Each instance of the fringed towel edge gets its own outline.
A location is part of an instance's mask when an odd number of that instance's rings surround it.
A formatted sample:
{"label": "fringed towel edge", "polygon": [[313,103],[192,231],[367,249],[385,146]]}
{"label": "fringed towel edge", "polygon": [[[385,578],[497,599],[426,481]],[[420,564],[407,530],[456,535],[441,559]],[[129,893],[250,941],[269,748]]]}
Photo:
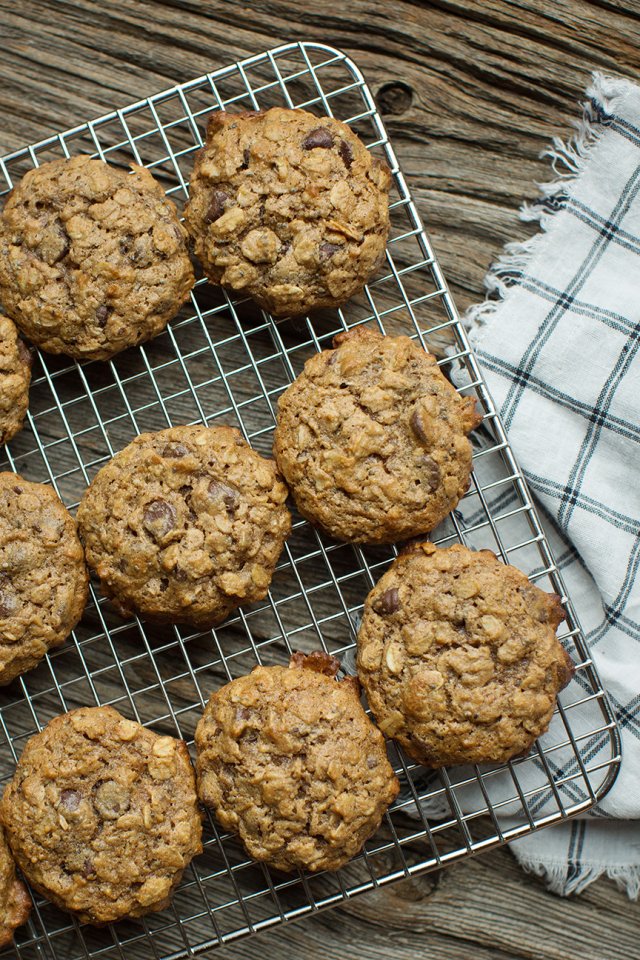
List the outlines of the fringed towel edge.
{"label": "fringed towel edge", "polygon": [[507,298],[510,289],[516,286],[528,267],[546,233],[575,183],[579,180],[589,156],[605,130],[607,122],[629,90],[629,82],[622,78],[611,77],[595,72],[586,93],[587,99],[582,105],[582,117],[574,122],[575,133],[566,141],[556,136],[540,156],[549,158],[555,177],[551,182],[538,184],[540,195],[538,200],[523,204],[518,215],[522,221],[539,223],[540,231],[524,241],[507,243],[498,259],[491,265],[484,280],[487,296],[484,301],[469,308],[462,319],[473,346],[478,346],[497,310]]}

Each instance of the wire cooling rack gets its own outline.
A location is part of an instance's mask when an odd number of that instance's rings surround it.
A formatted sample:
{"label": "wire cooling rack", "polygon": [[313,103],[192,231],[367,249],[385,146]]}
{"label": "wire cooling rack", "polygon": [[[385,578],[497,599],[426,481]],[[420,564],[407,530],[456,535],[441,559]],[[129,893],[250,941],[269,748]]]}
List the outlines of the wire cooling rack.
{"label": "wire cooling rack", "polygon": [[[402,786],[401,795],[362,854],[340,872],[315,876],[276,874],[248,860],[236,841],[209,819],[205,826],[205,851],[187,870],[170,910],[100,929],[83,926],[37,897],[31,921],[16,934],[17,955],[35,960],[151,957],[175,960],[338,903],[351,896],[433,869],[586,810],[611,787],[620,757],[617,730],[528,493],[480,375],[441,272],[368,89],[357,66],[341,52],[319,43],[294,43],[239,62],[65,132],[0,159],[6,192],[32,165],[85,151],[125,168],[132,161],[148,166],[180,208],[186,199],[194,152],[201,146],[206,119],[212,110],[294,106],[346,120],[374,153],[385,157],[392,170],[391,237],[382,274],[342,310],[321,312],[310,319],[276,322],[248,301],[229,297],[200,278],[190,304],[160,337],[107,363],[78,364],[44,355],[36,357],[28,424],[2,453],[3,466],[33,480],[50,482],[72,511],[97,470],[138,433],[191,422],[236,424],[254,448],[270,454],[277,399],[313,352],[328,347],[335,333],[364,322],[388,333],[407,333],[439,354],[444,372],[478,398],[485,422],[477,437],[472,487],[458,509],[433,535],[436,542],[487,546],[528,573],[536,583],[563,595],[567,617],[561,639],[578,665],[577,676],[563,695],[550,729],[530,755],[503,766],[457,768],[428,773],[389,747]],[[60,712],[82,705],[110,704],[139,721],[191,741],[209,692],[257,664],[285,663],[291,651],[322,648],[351,665],[358,618],[366,594],[394,556],[392,548],[358,548],[333,542],[297,518],[266,601],[240,610],[216,630],[203,632],[121,620],[93,588],[84,618],[71,639],[33,671],[0,692],[0,775],[8,780],[27,739]]]}

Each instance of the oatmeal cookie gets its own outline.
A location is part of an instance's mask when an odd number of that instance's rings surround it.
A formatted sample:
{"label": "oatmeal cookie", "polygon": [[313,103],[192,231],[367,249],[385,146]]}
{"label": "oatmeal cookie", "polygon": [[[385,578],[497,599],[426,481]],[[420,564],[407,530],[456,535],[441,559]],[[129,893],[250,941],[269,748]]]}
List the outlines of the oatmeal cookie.
{"label": "oatmeal cookie", "polygon": [[82,546],[79,540],[75,522],[51,487],[25,480],[10,471],[0,474],[0,685],[6,684],[20,674],[36,666],[49,650],[62,644],[79,621],[86,603],[88,590],[88,576]]}
{"label": "oatmeal cookie", "polygon": [[186,233],[178,219],[175,207],[147,170],[134,165],[132,174],[83,155],[52,161],[28,172],[11,192],[0,217],[0,298],[5,310],[29,340],[51,353],[68,355],[78,359],[104,359],[160,334],[188,295],[195,279],[186,246]]}
{"label": "oatmeal cookie", "polygon": [[334,679],[339,663],[324,653],[293,656],[289,667],[256,667],[250,674],[231,681],[211,696],[196,732],[198,790],[202,803],[213,808],[222,826],[239,836],[251,857],[286,872],[300,867],[311,871],[336,870],[358,852],[377,829],[384,813],[400,789],[386,755],[383,737],[364,712],[359,699],[359,686],[356,678]]}
{"label": "oatmeal cookie", "polygon": [[460,397],[441,373],[435,359],[406,336],[390,337],[359,327],[334,339],[335,348],[315,355],[305,363],[304,371],[280,398],[274,442],[274,456],[302,515],[339,540],[367,543],[391,543],[429,532],[454,508],[468,487],[471,468],[471,446],[466,435],[480,422],[472,397]]}
{"label": "oatmeal cookie", "polygon": [[25,886],[16,876],[15,865],[8,846],[4,832],[0,826],[0,948],[8,945],[12,940],[15,929],[25,923],[28,918],[31,907],[31,900]]}
{"label": "oatmeal cookie", "polygon": [[60,908],[76,913],[81,920],[99,925],[165,908],[191,858],[201,851],[201,819],[197,801],[194,774],[185,742],[159,735],[124,717],[111,707],[82,708],[57,717],[28,741],[0,805],[0,814],[14,857],[31,885]]}
{"label": "oatmeal cookie", "polygon": [[291,519],[285,504],[287,492],[272,461],[263,458],[246,444],[237,430],[228,427],[180,426],[139,436],[101,469],[84,495],[78,511],[78,522],[90,567],[98,574],[104,591],[125,617],[135,613],[156,621],[183,622],[203,627],[217,624],[240,604],[254,602],[265,597],[285,540],[290,531]]}
{"label": "oatmeal cookie", "polygon": [[209,122],[206,144],[197,157],[190,185],[191,197],[184,215],[204,270],[212,282],[249,295],[276,316],[299,315],[320,307],[333,307],[344,303],[372,277],[384,258],[389,223],[388,198],[391,179],[387,165],[372,156],[348,126],[330,117],[317,117],[305,111],[274,107],[266,112],[214,113]]}
{"label": "oatmeal cookie", "polygon": [[31,353],[19,337],[14,323],[7,317],[0,315],[0,444],[7,444],[20,430],[27,412],[32,361]]}
{"label": "oatmeal cookie", "polygon": [[558,597],[541,591],[516,567],[503,565],[489,550],[475,552],[459,545],[440,550],[430,543],[421,543],[401,554],[368,595],[358,638],[358,673],[381,731],[397,740],[412,759],[431,767],[464,763],[502,762],[526,752],[549,725],[559,691],[570,681],[574,666],[555,635],[564,614]]}

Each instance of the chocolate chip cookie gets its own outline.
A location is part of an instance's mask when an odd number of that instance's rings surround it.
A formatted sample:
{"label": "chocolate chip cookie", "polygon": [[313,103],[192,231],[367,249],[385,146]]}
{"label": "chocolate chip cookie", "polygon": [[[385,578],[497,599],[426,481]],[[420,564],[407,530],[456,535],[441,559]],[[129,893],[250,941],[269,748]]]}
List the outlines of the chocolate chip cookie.
{"label": "chocolate chip cookie", "polygon": [[431,531],[454,508],[468,487],[471,468],[471,447],[466,435],[480,422],[472,397],[460,397],[441,373],[435,359],[406,336],[388,337],[361,327],[335,337],[334,348],[313,356],[305,365],[303,372],[279,399],[273,454],[302,515],[339,540],[366,543],[391,543]]}
{"label": "chocolate chip cookie", "polygon": [[0,805],[0,814],[14,857],[31,885],[58,906],[75,913],[84,921],[101,924],[165,908],[191,858],[201,851],[201,819],[197,802],[194,774],[185,742],[159,735],[124,717],[111,707],[81,708],[56,718],[28,741]]}
{"label": "chocolate chip cookie", "polygon": [[25,885],[16,876],[15,865],[8,846],[4,832],[0,826],[0,947],[4,947],[12,941],[15,929],[25,923],[28,918],[31,907],[31,901]]}
{"label": "chocolate chip cookie", "polygon": [[564,614],[558,597],[541,591],[517,568],[500,563],[489,550],[475,552],[458,545],[443,550],[422,542],[399,556],[368,596],[358,637],[358,673],[378,724],[387,736],[395,738],[412,758],[429,767],[466,763],[503,762],[526,752],[549,725],[559,691],[570,681],[574,666],[555,635]]}
{"label": "chocolate chip cookie", "polygon": [[206,144],[198,154],[190,184],[191,197],[184,216],[206,274],[212,282],[249,295],[276,316],[299,315],[320,307],[333,307],[344,303],[373,276],[384,258],[389,223],[388,198],[391,179],[387,165],[372,156],[348,126],[330,117],[317,117],[305,111],[273,108],[265,112],[215,113],[208,124]]}
{"label": "chocolate chip cookie", "polygon": [[103,590],[125,617],[135,613],[156,621],[183,622],[204,627],[219,623],[237,606],[264,598],[292,521],[285,502],[288,493],[272,461],[265,460],[245,443],[237,430],[227,427],[181,426],[139,436],[100,470],[83,497],[77,517],[90,567],[99,575]]}
{"label": "chocolate chip cookie", "polygon": [[0,474],[0,685],[6,684],[20,674],[36,666],[49,650],[62,644],[80,619],[86,603],[88,588],[88,578],[82,546],[79,540],[75,522],[51,487],[25,480],[10,471]]}
{"label": "chocolate chip cookie", "polygon": [[18,335],[14,323],[8,318],[0,314],[0,444],[7,444],[20,430],[27,412],[32,361],[31,354]]}
{"label": "chocolate chip cookie", "polygon": [[319,652],[308,656],[294,654],[289,667],[256,667],[250,674],[231,681],[211,696],[196,732],[198,790],[202,803],[213,808],[222,826],[238,835],[253,858],[285,871],[301,868],[313,871],[338,869],[359,851],[367,839],[377,830],[384,812],[397,795],[399,784],[388,761],[382,735],[365,714],[359,699],[359,686],[355,677],[336,682],[337,660]]}
{"label": "chocolate chip cookie", "polygon": [[186,246],[186,233],[178,219],[175,207],[147,170],[133,165],[131,174],[84,155],[50,162],[28,172],[10,194],[0,217],[0,298],[5,310],[31,342],[52,353],[65,354],[78,359],[106,359],[161,332],[188,295],[195,279]]}

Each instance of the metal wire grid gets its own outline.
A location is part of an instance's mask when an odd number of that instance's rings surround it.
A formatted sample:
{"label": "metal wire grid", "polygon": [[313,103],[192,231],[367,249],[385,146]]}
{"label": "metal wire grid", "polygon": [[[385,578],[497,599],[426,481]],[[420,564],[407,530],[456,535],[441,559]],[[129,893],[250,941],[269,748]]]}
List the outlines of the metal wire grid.
{"label": "metal wire grid", "polygon": [[[6,190],[32,165],[85,151],[122,167],[133,161],[147,165],[180,207],[188,193],[188,174],[210,110],[293,106],[335,116],[350,124],[373,151],[386,157],[395,178],[391,206],[392,229],[384,273],[346,307],[297,322],[277,322],[244,299],[232,298],[199,279],[190,304],[157,340],[106,363],[77,364],[40,354],[35,364],[28,424],[3,453],[7,467],[31,479],[50,482],[72,510],[97,469],[138,433],[184,422],[234,423],[257,450],[269,453],[277,399],[313,352],[328,347],[335,333],[364,322],[388,333],[405,332],[433,349],[449,346],[440,363],[445,372],[466,370],[464,393],[475,394],[484,413],[483,439],[475,453],[473,485],[458,511],[435,532],[434,541],[487,546],[563,597],[568,620],[562,638],[579,667],[549,730],[531,755],[500,767],[445,769],[429,775],[390,746],[391,757],[404,789],[363,854],[337,874],[282,876],[248,860],[240,847],[209,818],[205,828],[205,851],[188,869],[169,911],[98,930],[79,924],[38,897],[30,924],[17,933],[16,950],[22,958],[152,957],[176,960],[282,922],[307,915],[364,891],[432,869],[584,811],[610,788],[620,759],[616,727],[528,493],[474,359],[447,288],[367,86],[357,66],[339,51],[318,43],[295,43],[252,57],[72,129],[0,159]],[[267,600],[239,611],[217,630],[204,632],[121,621],[93,587],[86,614],[70,641],[36,669],[0,692],[0,758],[2,779],[9,778],[25,740],[60,712],[84,704],[112,704],[128,716],[191,742],[195,725],[211,690],[257,664],[286,662],[291,650],[321,648],[351,663],[358,615],[366,594],[393,557],[395,550],[358,548],[331,542],[297,517]]]}

